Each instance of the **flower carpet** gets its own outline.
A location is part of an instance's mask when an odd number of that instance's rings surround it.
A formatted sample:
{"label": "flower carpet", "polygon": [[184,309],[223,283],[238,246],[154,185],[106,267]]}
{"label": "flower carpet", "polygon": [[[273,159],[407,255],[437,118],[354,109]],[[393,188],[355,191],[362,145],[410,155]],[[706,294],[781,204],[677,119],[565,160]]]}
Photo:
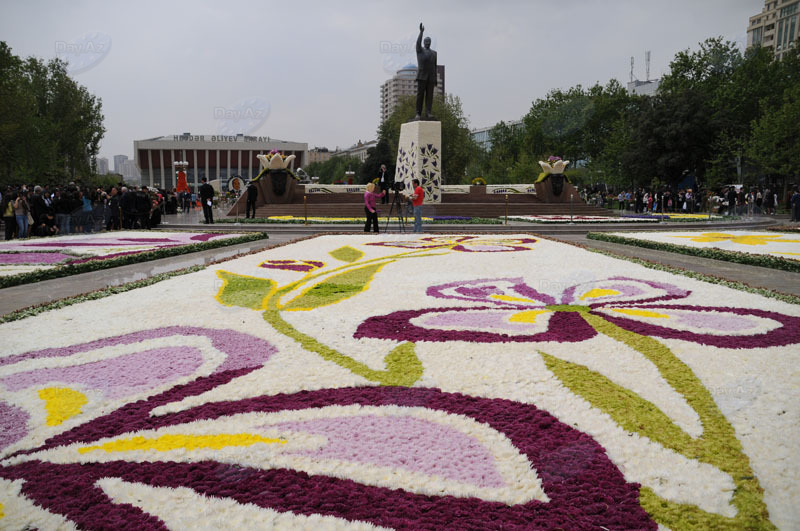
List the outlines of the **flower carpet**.
{"label": "flower carpet", "polygon": [[658,221],[658,218],[638,218],[626,217],[596,216],[576,215],[571,217],[568,215],[532,215],[528,216],[509,216],[508,220],[521,221],[535,223],[594,223],[630,223],[641,222]]}
{"label": "flower carpet", "polygon": [[0,325],[0,528],[163,529],[205,528],[464,529],[790,529],[800,518],[795,494],[800,474],[797,445],[800,410],[800,306],[652,269],[557,242],[530,236],[327,235],[242,257],[150,286]]}
{"label": "flower carpet", "polygon": [[241,236],[236,234],[146,231],[118,231],[112,232],[85,234],[76,234],[55,237],[0,241],[0,276],[6,276],[67,265],[75,265],[91,261],[103,260],[171,247],[176,247]]}
{"label": "flower carpet", "polygon": [[670,244],[701,249],[711,248],[753,254],[775,256],[793,260],[800,260],[800,239],[796,235],[762,231],[733,230],[724,232],[675,231],[671,232],[638,232],[606,233],[612,236],[618,236],[631,239]]}
{"label": "flower carpet", "polygon": [[648,220],[652,219],[656,220],[675,221],[697,221],[720,220],[724,219],[723,216],[713,214],[709,217],[710,215],[701,213],[696,214],[680,213],[665,213],[661,214],[655,213],[643,213],[641,214],[623,214],[622,217],[637,220]]}

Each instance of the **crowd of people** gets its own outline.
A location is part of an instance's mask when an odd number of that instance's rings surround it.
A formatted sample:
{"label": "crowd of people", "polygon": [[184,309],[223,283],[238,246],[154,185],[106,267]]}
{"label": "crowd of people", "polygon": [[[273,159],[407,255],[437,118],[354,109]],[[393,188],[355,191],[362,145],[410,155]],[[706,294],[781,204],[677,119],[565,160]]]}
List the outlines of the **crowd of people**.
{"label": "crowd of people", "polygon": [[101,188],[80,187],[71,183],[65,186],[35,186],[31,189],[25,185],[18,187],[8,187],[0,193],[0,206],[3,216],[5,239],[97,232],[104,230],[137,229],[149,229],[160,225],[162,214],[176,214],[180,203],[185,212],[193,207],[193,197],[189,192],[179,193],[175,191],[156,191],[143,186],[139,188],[120,186]]}
{"label": "crowd of people", "polygon": [[[604,194],[598,191],[582,190],[581,195],[584,201],[594,203],[602,207],[617,207],[621,212],[632,211],[637,214],[658,213],[707,213],[710,205],[714,213],[739,216],[748,215],[775,215],[780,205],[790,209],[791,198],[795,191],[790,191],[785,199],[781,199],[780,193],[774,189],[755,187],[748,189],[741,185],[729,185],[717,191],[682,189],[676,191],[667,189],[657,190],[642,188],[623,190],[616,194]],[[608,204],[616,201],[615,205]]]}

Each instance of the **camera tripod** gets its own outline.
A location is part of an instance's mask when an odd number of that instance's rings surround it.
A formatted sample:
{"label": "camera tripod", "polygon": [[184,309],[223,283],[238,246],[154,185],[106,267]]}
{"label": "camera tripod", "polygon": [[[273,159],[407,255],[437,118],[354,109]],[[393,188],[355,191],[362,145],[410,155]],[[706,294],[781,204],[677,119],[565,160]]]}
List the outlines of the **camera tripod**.
{"label": "camera tripod", "polygon": [[404,200],[400,191],[395,189],[392,202],[386,221],[384,232],[388,232],[388,226],[395,208],[398,221],[399,231],[401,232],[405,232],[405,222],[403,212]]}

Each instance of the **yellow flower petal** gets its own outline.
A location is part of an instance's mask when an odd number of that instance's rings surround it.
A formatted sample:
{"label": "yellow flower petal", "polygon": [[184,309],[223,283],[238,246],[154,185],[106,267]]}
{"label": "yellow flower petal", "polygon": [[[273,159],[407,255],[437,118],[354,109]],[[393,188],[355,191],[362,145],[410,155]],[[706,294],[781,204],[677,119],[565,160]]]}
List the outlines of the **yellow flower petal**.
{"label": "yellow flower petal", "polygon": [[45,401],[45,408],[48,414],[46,422],[48,426],[55,426],[59,425],[70,418],[82,412],[82,406],[88,403],[88,399],[83,393],[67,388],[54,388],[42,388],[38,393],[39,397]]}
{"label": "yellow flower petal", "polygon": [[502,301],[509,302],[520,302],[533,303],[537,302],[529,298],[517,297],[506,295],[492,294],[489,298]]}
{"label": "yellow flower petal", "polygon": [[541,314],[548,313],[548,310],[529,310],[516,313],[509,319],[510,322],[517,323],[535,323],[536,317]]}
{"label": "yellow flower petal", "polygon": [[141,436],[108,442],[102,445],[86,447],[78,449],[79,453],[85,453],[97,450],[103,450],[107,452],[119,452],[143,450],[168,451],[178,449],[190,451],[208,448],[218,450],[225,447],[234,446],[248,446],[259,443],[272,444],[285,444],[286,440],[280,439],[266,438],[253,434],[243,433],[241,434],[193,435],[171,434],[165,435],[155,438],[148,438]]}
{"label": "yellow flower petal", "polygon": [[639,309],[613,309],[614,312],[620,313],[628,315],[644,317],[653,318],[669,318],[669,315],[659,313],[647,310]]}
{"label": "yellow flower petal", "polygon": [[611,289],[604,289],[596,288],[587,292],[580,297],[581,300],[585,300],[589,298],[596,298],[608,296],[613,296],[622,294],[619,291]]}

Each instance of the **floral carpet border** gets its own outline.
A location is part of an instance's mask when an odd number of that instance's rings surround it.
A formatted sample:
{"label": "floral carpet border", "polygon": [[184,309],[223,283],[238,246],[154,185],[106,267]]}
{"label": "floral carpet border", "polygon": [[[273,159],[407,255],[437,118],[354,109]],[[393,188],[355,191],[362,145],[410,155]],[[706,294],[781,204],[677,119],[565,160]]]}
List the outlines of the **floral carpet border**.
{"label": "floral carpet border", "polygon": [[133,254],[113,257],[105,260],[94,260],[76,264],[72,264],[5,277],[0,277],[0,289],[74,275],[144,262],[223,247],[260,240],[269,238],[266,233],[260,232],[236,237],[160,249]]}
{"label": "floral carpet border", "polygon": [[648,249],[664,251],[710,259],[719,260],[754,266],[764,267],[792,272],[800,272],[800,262],[793,260],[788,260],[781,257],[763,256],[754,255],[746,253],[716,249],[696,248],[673,244],[636,239],[602,233],[591,232],[586,235],[587,239],[603,241],[613,243],[640,247]]}

